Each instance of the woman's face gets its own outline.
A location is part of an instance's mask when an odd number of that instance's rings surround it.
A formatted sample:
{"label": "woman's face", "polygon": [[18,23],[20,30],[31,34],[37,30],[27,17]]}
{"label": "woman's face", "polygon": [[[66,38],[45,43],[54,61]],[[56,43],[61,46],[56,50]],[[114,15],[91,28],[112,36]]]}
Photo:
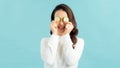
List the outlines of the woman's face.
{"label": "woman's face", "polygon": [[58,10],[55,12],[54,19],[58,20],[56,22],[58,27],[58,31],[61,33],[63,33],[65,31],[65,27],[66,25],[65,21],[69,21],[68,17],[66,12],[62,10]]}

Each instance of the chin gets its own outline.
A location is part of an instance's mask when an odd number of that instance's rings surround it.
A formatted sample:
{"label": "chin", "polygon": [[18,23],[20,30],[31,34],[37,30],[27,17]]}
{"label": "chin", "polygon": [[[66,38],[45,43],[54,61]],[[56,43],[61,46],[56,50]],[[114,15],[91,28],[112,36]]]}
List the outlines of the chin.
{"label": "chin", "polygon": [[63,30],[59,30],[60,33],[63,33],[65,31]]}

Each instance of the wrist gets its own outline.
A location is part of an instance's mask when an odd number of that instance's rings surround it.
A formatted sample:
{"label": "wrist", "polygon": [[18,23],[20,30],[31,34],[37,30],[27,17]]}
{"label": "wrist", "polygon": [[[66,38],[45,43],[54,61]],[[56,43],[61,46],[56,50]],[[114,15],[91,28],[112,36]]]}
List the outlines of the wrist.
{"label": "wrist", "polygon": [[58,35],[56,31],[53,31],[52,34],[57,35]]}
{"label": "wrist", "polygon": [[59,35],[57,33],[53,33],[53,35]]}

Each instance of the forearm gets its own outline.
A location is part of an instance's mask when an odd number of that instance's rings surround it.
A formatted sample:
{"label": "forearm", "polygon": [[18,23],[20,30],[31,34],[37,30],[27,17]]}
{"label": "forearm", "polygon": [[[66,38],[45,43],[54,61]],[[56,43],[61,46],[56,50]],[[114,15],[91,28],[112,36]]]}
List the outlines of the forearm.
{"label": "forearm", "polygon": [[45,40],[41,41],[41,46],[42,46],[41,48],[42,52],[41,50],[42,57],[45,62],[49,64],[53,64],[56,56],[56,52],[58,44],[58,36],[54,35],[50,35],[52,36],[45,42],[43,41]]}
{"label": "forearm", "polygon": [[63,45],[63,53],[65,62],[69,65],[70,65],[74,64],[79,61],[81,54],[82,54],[83,46],[84,45],[82,40],[80,41],[81,40],[77,40],[77,44],[76,42],[74,50],[72,46],[73,44],[69,35],[66,35],[62,37]]}

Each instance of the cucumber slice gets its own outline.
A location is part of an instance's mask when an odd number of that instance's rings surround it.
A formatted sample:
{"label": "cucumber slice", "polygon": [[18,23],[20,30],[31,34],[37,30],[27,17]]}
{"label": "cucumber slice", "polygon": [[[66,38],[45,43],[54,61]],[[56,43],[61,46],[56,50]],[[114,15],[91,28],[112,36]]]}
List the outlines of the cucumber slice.
{"label": "cucumber slice", "polygon": [[69,22],[69,18],[68,17],[64,17],[63,21],[65,22]]}
{"label": "cucumber slice", "polygon": [[59,17],[55,17],[55,21],[58,22],[60,22],[60,18]]}

